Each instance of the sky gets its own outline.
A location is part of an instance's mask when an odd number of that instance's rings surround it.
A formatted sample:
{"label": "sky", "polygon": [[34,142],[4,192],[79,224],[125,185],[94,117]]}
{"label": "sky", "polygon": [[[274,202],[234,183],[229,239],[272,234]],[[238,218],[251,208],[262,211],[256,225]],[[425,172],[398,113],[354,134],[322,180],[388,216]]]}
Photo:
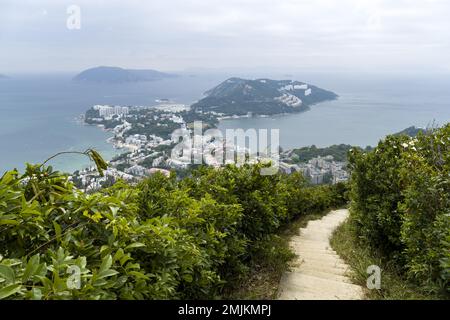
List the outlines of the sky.
{"label": "sky", "polygon": [[[77,72],[93,66],[106,65],[130,68],[147,68],[165,71],[216,70],[275,70],[283,72],[299,71],[386,72],[411,72],[450,73],[450,1],[443,0],[155,0],[0,0],[0,74],[55,72]],[[68,28],[68,18],[71,23],[79,21],[79,29]],[[71,5],[79,9],[79,18],[73,11],[67,12]]]}

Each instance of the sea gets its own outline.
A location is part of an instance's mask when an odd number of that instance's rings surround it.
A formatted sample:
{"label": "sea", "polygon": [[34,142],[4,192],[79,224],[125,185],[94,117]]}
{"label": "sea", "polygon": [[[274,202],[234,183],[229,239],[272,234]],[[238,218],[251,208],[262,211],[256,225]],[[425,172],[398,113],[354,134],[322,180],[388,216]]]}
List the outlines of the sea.
{"label": "sea", "polygon": [[[83,83],[71,81],[73,74],[11,75],[10,79],[0,80],[0,173],[16,168],[23,171],[26,163],[41,163],[51,156],[62,151],[83,151],[89,148],[96,148],[107,160],[124,150],[115,149],[106,141],[112,134],[94,126],[83,125],[78,117],[95,104],[131,106],[157,106],[157,99],[168,99],[177,103],[190,104],[203,97],[204,92],[232,76],[252,78],[292,79],[306,82],[337,93],[339,99],[318,104],[301,113],[266,117],[243,118],[220,121],[219,129],[279,129],[280,143],[284,149],[313,145],[321,147],[342,143],[361,146],[375,145],[386,135],[400,131],[410,126],[423,127],[446,124],[450,119],[450,75],[339,73],[301,73],[295,74],[257,73],[240,74],[202,73],[181,73],[179,77],[159,81],[115,84],[97,83]],[[49,162],[55,169],[70,172],[81,169],[91,164],[88,158],[78,155],[64,155]]]}

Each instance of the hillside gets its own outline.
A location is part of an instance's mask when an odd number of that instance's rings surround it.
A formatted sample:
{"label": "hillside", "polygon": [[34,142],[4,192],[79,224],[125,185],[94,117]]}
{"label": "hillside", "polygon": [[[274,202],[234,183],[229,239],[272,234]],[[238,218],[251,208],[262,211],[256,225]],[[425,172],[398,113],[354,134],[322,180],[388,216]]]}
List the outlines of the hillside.
{"label": "hillside", "polygon": [[153,70],[126,69],[115,67],[100,66],[100,67],[91,68],[83,71],[73,78],[74,81],[100,82],[109,83],[135,82],[148,81],[154,81],[161,80],[167,78],[175,77],[176,75],[169,74]]}
{"label": "hillside", "polygon": [[238,78],[230,78],[205,93],[206,97],[192,105],[192,109],[204,112],[211,111],[228,115],[245,115],[249,113],[260,114],[273,114],[297,112],[306,110],[312,105],[324,101],[336,99],[338,96],[334,93],[302,82],[290,80],[278,80],[262,79],[250,80]]}
{"label": "hillside", "polygon": [[[370,153],[353,148],[349,155],[349,164],[352,174],[350,185],[351,211],[350,230],[353,237],[366,246],[386,259],[391,267],[397,266],[397,272],[428,293],[450,294],[450,172],[450,123],[441,128],[428,129],[426,133],[412,138],[404,134],[388,136],[380,142]],[[404,286],[395,292],[404,296]],[[385,286],[386,291],[392,290],[390,286]],[[356,264],[361,265],[360,258]],[[360,279],[362,284],[367,280]]]}
{"label": "hillside", "polygon": [[395,136],[406,135],[410,137],[415,137],[421,132],[426,132],[427,130],[425,129],[413,126],[411,126],[399,132],[394,134]]}
{"label": "hillside", "polygon": [[329,147],[323,148],[318,148],[314,145],[291,150],[293,157],[294,162],[302,163],[303,162],[307,162],[312,159],[317,157],[333,156],[336,161],[347,161],[347,154],[350,149],[352,149],[352,145],[342,144],[340,145],[333,145]]}

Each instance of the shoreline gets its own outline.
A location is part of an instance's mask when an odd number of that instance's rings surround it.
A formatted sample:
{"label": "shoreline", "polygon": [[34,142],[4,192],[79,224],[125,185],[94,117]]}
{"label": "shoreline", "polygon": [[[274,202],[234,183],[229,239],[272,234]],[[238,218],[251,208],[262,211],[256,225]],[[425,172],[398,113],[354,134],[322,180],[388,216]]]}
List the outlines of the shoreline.
{"label": "shoreline", "polygon": [[[311,110],[311,106],[318,105],[325,102],[334,101],[339,99],[339,95],[334,99],[330,99],[326,100],[307,106],[303,109],[295,112],[288,112],[269,114],[252,114],[240,115],[220,116],[216,116],[216,123],[213,128],[219,130],[220,123],[232,120],[247,119],[263,119],[280,117],[284,117],[290,115],[296,114],[300,114]],[[114,135],[106,139],[107,143],[112,145],[114,149],[120,151],[114,155],[110,161],[116,157],[121,156],[127,153],[132,152],[138,151],[139,147],[135,145],[127,144],[121,141],[117,141]],[[105,128],[105,125],[101,124],[90,124],[85,122],[85,115],[80,115],[79,119],[82,124],[88,126],[93,126],[99,128],[103,131],[109,133],[113,133],[115,129],[111,128]],[[171,110],[170,105],[164,104],[152,106],[149,108],[154,108],[161,111],[163,110],[170,113],[177,110],[177,108]],[[191,105],[183,105],[183,108],[191,109]],[[182,104],[174,104],[174,106],[178,106]]]}

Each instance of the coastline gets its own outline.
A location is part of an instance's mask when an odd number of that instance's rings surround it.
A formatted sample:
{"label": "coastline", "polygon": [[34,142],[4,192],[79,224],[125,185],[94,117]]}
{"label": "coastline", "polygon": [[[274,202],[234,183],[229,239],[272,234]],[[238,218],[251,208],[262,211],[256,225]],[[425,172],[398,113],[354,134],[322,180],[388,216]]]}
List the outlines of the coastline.
{"label": "coastline", "polygon": [[[120,150],[127,149],[132,152],[138,149],[138,147],[133,145],[128,144],[117,141],[113,135],[105,140],[107,143],[112,145],[114,149]],[[101,128],[100,129],[104,132],[105,132],[113,134],[114,130],[115,129],[105,128],[105,126],[101,124],[97,124],[97,125],[93,124],[83,123],[84,126]],[[120,155],[127,152],[123,152],[118,154],[116,155]]]}
{"label": "coastline", "polygon": [[[293,112],[288,112],[269,114],[257,114],[249,113],[245,115],[232,115],[224,116],[214,115],[215,125],[214,123],[214,128],[220,130],[220,124],[227,121],[243,119],[263,119],[281,117],[296,114],[300,114],[311,110],[311,106],[330,101],[338,100],[339,96],[334,99],[329,99],[310,105],[306,106],[300,110]],[[119,150],[115,157],[119,157],[130,152],[137,152],[140,148],[138,145],[130,144],[117,140],[114,135],[106,139],[107,143],[112,145],[114,149]],[[164,111],[170,114],[174,115],[181,110],[190,110],[191,106],[189,105],[173,104],[161,104],[155,106],[147,107],[150,109]],[[90,124],[85,122],[85,116],[83,115],[79,117],[82,121],[83,125],[94,126],[101,129],[103,132],[114,133],[114,128],[105,128],[105,125],[101,124]],[[181,129],[186,123],[180,124]]]}

